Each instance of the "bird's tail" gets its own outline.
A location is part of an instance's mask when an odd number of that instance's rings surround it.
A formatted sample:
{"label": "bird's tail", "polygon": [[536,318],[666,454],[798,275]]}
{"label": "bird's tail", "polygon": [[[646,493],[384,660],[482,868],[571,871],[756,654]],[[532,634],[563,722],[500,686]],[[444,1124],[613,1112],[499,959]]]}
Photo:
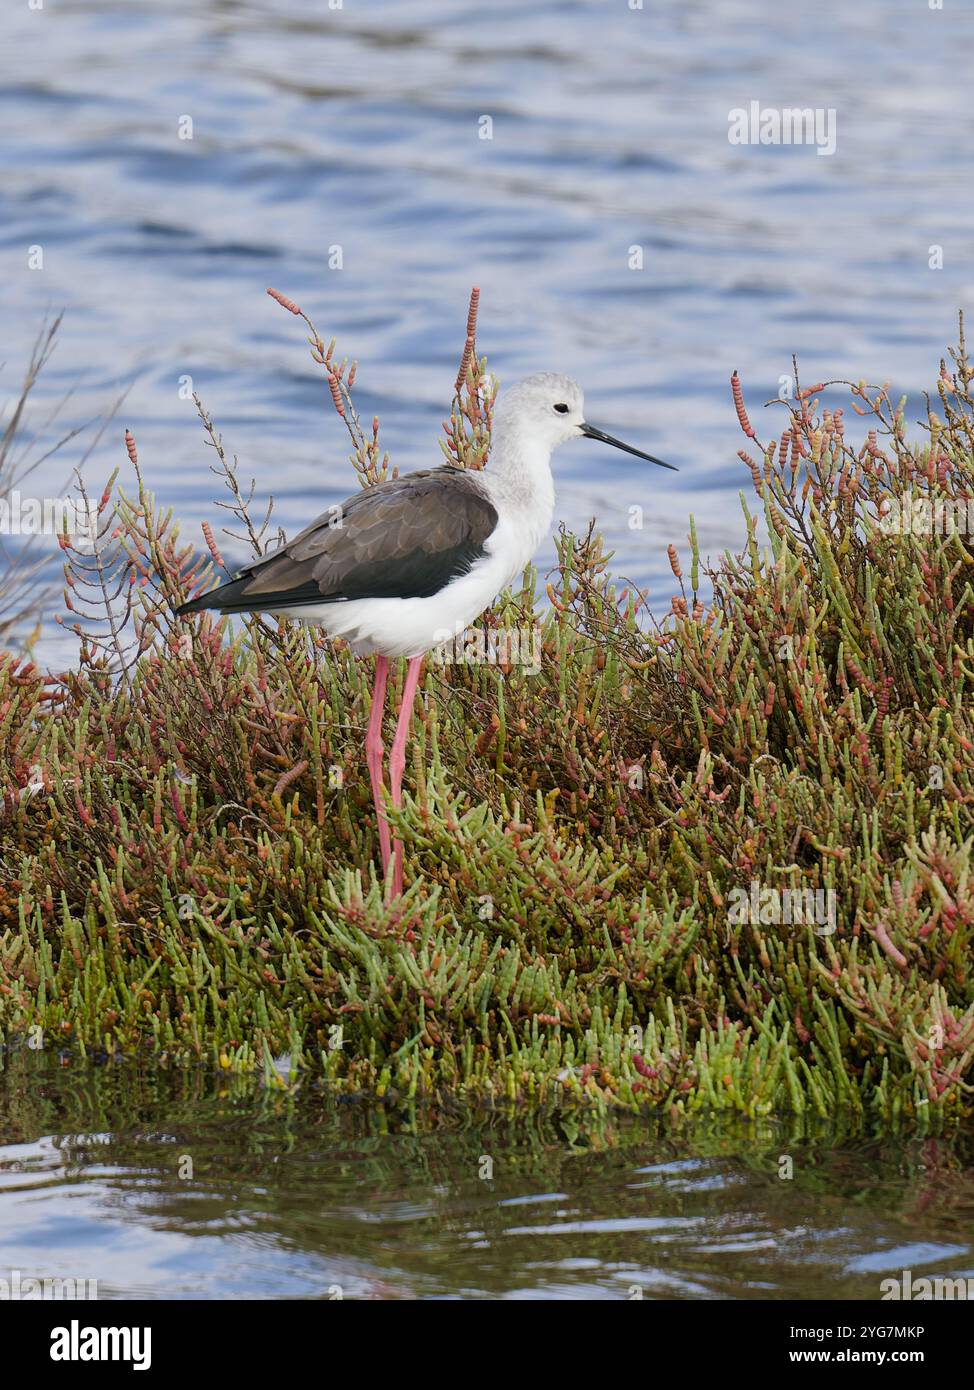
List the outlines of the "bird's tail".
{"label": "bird's tail", "polygon": [[212,602],[210,594],[204,594],[182,604],[176,610],[176,616],[183,617],[217,607],[218,605]]}
{"label": "bird's tail", "polygon": [[182,617],[209,610],[215,610],[223,613],[253,610],[253,604],[246,601],[243,597],[242,591],[244,586],[242,580],[235,580],[221,585],[182,604],[176,611],[177,616]]}

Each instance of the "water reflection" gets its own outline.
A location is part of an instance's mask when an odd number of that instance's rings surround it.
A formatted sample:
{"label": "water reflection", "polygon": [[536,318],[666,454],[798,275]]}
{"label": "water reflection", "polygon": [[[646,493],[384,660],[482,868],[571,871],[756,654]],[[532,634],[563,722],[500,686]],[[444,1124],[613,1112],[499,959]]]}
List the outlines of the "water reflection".
{"label": "water reflection", "polygon": [[[880,1280],[891,1272],[973,1276],[974,1185],[968,1142],[930,1137],[893,1139],[786,1123],[684,1125],[556,1112],[534,1116],[390,1111],[308,1092],[270,1093],[246,1082],[74,1062],[63,1067],[22,1055],[8,1061],[0,1089],[0,1267],[37,1275],[98,1279],[100,1296],[282,1297],[474,1297],[878,1298]],[[793,1179],[779,1177],[785,1155],[793,1160]]]}

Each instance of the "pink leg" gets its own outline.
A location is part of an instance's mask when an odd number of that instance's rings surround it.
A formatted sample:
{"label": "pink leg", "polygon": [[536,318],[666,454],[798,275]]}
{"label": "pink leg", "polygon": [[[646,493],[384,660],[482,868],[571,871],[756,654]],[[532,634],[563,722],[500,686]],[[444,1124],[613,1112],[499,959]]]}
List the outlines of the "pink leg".
{"label": "pink leg", "polygon": [[378,825],[383,877],[386,873],[391,855],[391,838],[389,826],[383,811],[383,783],[382,762],[383,758],[382,721],[385,702],[388,673],[388,659],[383,656],[376,656],[375,678],[368,729],[365,742],[366,755]]}
{"label": "pink leg", "polygon": [[[392,803],[397,810],[402,804],[402,782],[406,759],[406,746],[412,710],[419,681],[423,658],[419,656],[409,659],[395,736],[389,763]],[[402,865],[403,861],[403,846],[397,839],[394,845],[394,863],[393,894],[401,894],[403,885]]]}

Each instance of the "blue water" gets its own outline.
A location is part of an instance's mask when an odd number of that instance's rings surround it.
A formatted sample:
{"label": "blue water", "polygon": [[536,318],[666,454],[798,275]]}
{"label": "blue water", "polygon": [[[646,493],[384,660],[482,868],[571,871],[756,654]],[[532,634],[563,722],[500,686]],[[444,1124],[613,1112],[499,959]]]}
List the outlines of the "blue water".
{"label": "blue water", "polygon": [[[132,426],[150,482],[196,536],[218,490],[183,378],[190,376],[261,495],[270,490],[287,531],[354,488],[344,435],[294,321],[263,294],[271,284],[297,299],[341,349],[360,359],[360,410],[381,415],[385,440],[402,470],[431,464],[456,369],[469,286],[482,286],[481,345],[502,381],[551,367],[579,377],[591,420],[682,467],[677,478],[581,441],[558,454],[559,516],[576,529],[596,514],[627,575],[650,584],[651,604],[668,608],[667,541],[683,542],[692,510],[706,555],[740,543],[742,467],[726,381],[739,368],[755,417],[797,352],[804,377],[889,378],[915,416],[974,284],[974,116],[969,65],[974,19],[970,3],[933,11],[921,0],[823,0],[812,9],[742,0],[700,0],[692,5],[605,3],[385,3],[351,0],[335,11],[320,3],[47,0],[42,10],[5,6],[0,81],[5,167],[0,185],[4,397],[9,396],[44,311],[67,310],[61,343],[40,389],[49,402],[74,388],[54,425],[38,431],[38,449],[129,391],[123,410],[86,465],[97,483],[123,458],[121,426]],[[811,147],[731,146],[727,114],[750,101],[836,110],[837,152],[823,158]],[[34,475],[37,495],[60,495],[84,444],[73,440]],[[43,248],[43,269],[27,269],[30,246]],[[943,247],[943,270],[928,269],[931,245]],[[629,529],[632,506],[644,508],[643,530]],[[629,269],[630,247],[642,247],[643,270]],[[332,246],[342,247],[343,269],[328,269]],[[482,116],[492,117],[493,139],[479,139]],[[194,138],[177,138],[188,115]]]}
{"label": "blue water", "polygon": [[680,1122],[557,1110],[540,1114],[437,1112],[330,1102],[315,1087],[282,1094],[245,1080],[139,1067],[130,1062],[99,1066],[23,1052],[0,1057],[0,1278],[96,1280],[98,1298],[334,1298],[576,1299],[882,1299],[884,1279],[974,1279],[974,1174],[968,1141],[873,1134],[794,1120]]}

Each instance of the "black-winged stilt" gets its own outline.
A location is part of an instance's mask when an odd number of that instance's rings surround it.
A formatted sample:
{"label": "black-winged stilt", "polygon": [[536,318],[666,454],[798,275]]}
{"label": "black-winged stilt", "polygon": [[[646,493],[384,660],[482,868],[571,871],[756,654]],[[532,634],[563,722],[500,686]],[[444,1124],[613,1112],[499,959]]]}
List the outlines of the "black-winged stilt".
{"label": "black-winged stilt", "polygon": [[229,582],[179,607],[179,616],[210,609],[226,614],[264,612],[322,627],[330,637],[343,637],[358,654],[376,656],[375,682],[365,748],[377,818],[384,875],[393,860],[392,892],[402,892],[402,845],[392,842],[382,803],[383,787],[381,730],[390,658],[406,657],[409,661],[389,767],[392,806],[400,807],[408,730],[423,657],[449,637],[462,633],[522,571],[549,530],[555,503],[550,458],[554,447],[577,437],[589,437],[666,468],[673,467],[591,426],[584,420],[582,391],[571,378],[543,372],[502,391],[495,408],[489,464],[484,471],[445,466],[417,472],[366,489],[319,518],[287,544],[243,568]]}

